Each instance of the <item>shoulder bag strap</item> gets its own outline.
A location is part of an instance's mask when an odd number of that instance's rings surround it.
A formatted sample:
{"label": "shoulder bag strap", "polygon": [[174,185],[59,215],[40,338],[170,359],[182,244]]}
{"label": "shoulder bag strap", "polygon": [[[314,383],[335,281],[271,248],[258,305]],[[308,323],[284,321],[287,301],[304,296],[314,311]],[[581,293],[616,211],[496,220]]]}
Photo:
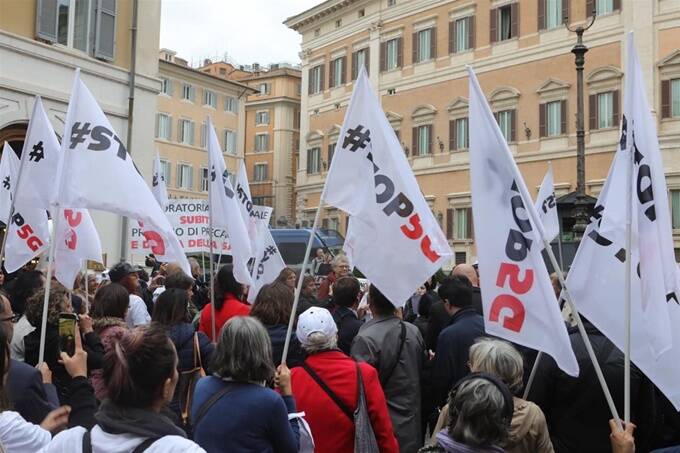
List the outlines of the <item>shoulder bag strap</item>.
{"label": "shoulder bag strap", "polygon": [[132,452],[133,453],[141,453],[145,451],[154,443],[161,438],[159,437],[153,437],[145,440],[136,447]]}
{"label": "shoulder bag strap", "polygon": [[92,453],[91,433],[90,430],[86,430],[83,435],[82,440],[82,453]]}
{"label": "shoulder bag strap", "polygon": [[400,337],[400,344],[397,356],[389,371],[381,381],[383,389],[386,387],[396,368],[400,360],[406,338],[406,328],[403,322],[404,321],[400,321],[401,332]]}
{"label": "shoulder bag strap", "polygon": [[359,407],[360,399],[364,391],[363,379],[359,364],[358,362],[355,362],[357,373],[357,408]]}
{"label": "shoulder bag strap", "polygon": [[303,362],[302,366],[305,370],[327,394],[336,404],[350,419],[354,424],[354,417],[353,413],[350,409],[326,384],[307,364]]}
{"label": "shoulder bag strap", "polygon": [[194,368],[197,368],[197,363],[199,368],[203,368],[201,356],[200,346],[198,338],[198,334],[199,333],[195,332],[193,337],[194,349]]}
{"label": "shoulder bag strap", "polygon": [[203,404],[198,410],[195,418],[192,422],[193,427],[196,428],[202,419],[213,405],[220,399],[225,395],[234,389],[235,385],[228,383],[226,387],[213,394],[210,399],[203,403]]}

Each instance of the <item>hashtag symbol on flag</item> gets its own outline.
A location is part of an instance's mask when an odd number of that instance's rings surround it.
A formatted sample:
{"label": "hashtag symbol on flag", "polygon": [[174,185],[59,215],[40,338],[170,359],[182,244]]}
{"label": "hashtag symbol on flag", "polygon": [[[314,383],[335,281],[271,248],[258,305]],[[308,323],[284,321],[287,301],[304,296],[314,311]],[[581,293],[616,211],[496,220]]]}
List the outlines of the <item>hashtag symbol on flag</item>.
{"label": "hashtag symbol on flag", "polygon": [[153,187],[156,187],[158,184],[158,175],[153,175],[152,184]]}
{"label": "hashtag symbol on flag", "polygon": [[79,143],[84,143],[86,138],[90,134],[91,130],[89,127],[90,123],[88,122],[81,126],[81,122],[76,122],[73,126],[71,132],[71,136],[70,149],[74,149]]}
{"label": "hashtag symbol on flag", "polygon": [[357,151],[360,148],[365,148],[370,141],[370,130],[368,129],[364,130],[364,128],[362,125],[358,125],[356,128],[348,130],[343,142],[343,148],[349,147],[349,150],[353,152]]}
{"label": "hashtag symbol on flag", "polygon": [[276,253],[276,248],[274,246],[270,246],[265,249],[265,254],[267,254],[272,255]]}
{"label": "hashtag symbol on flag", "polygon": [[35,145],[33,146],[32,151],[29,155],[29,160],[32,161],[38,162],[44,158],[44,152],[43,143],[44,142],[40,141]]}
{"label": "hashtag symbol on flag", "polygon": [[6,176],[3,181],[3,187],[8,190],[10,189],[10,176]]}

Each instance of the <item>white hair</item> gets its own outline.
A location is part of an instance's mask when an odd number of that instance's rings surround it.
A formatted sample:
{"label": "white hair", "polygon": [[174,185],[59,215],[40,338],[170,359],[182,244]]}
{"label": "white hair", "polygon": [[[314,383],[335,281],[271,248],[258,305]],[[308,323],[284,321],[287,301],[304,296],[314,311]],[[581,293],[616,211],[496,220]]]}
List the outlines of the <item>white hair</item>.
{"label": "white hair", "polygon": [[337,334],[330,337],[321,332],[312,332],[307,338],[307,344],[303,344],[302,347],[306,353],[310,355],[321,352],[330,350],[337,349]]}

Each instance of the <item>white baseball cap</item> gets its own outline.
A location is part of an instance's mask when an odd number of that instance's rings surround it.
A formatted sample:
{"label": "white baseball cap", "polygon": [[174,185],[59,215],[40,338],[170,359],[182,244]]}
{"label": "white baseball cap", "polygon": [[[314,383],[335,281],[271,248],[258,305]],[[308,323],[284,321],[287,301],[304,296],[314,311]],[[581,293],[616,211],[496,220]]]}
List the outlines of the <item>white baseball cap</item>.
{"label": "white baseball cap", "polygon": [[319,307],[311,307],[301,314],[298,319],[296,335],[301,344],[306,346],[310,344],[309,340],[309,336],[314,333],[321,333],[328,338],[332,338],[336,335],[338,330],[335,322],[331,314],[327,309]]}

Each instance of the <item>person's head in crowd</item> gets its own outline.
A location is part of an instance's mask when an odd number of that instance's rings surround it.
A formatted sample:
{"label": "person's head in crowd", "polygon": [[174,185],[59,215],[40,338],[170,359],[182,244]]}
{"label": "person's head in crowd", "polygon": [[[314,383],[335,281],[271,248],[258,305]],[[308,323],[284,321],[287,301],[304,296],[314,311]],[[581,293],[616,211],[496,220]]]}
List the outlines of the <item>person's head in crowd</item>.
{"label": "person's head in crowd", "polygon": [[153,268],[156,266],[157,262],[154,254],[148,254],[145,258],[145,266]]}
{"label": "person's head in crowd", "polygon": [[74,292],[72,292],[70,297],[73,310],[74,313],[81,315],[87,314],[88,310],[88,306],[85,300],[78,295]]}
{"label": "person's head in crowd", "polygon": [[111,282],[120,284],[126,288],[129,294],[135,294],[139,288],[139,278],[136,269],[127,262],[120,262],[111,267],[108,274]]}
{"label": "person's head in crowd", "polygon": [[108,317],[113,318],[125,319],[129,305],[129,295],[127,289],[118,283],[110,283],[99,287],[95,295],[92,313],[92,318],[104,318]]}
{"label": "person's head in crowd", "polygon": [[506,384],[511,392],[515,395],[520,395],[523,385],[523,360],[521,355],[509,342],[491,338],[480,338],[470,347],[469,354],[469,362],[471,372],[484,372],[498,377]]}
{"label": "person's head in crowd", "polygon": [[371,284],[369,289],[368,300],[369,307],[374,317],[383,316],[387,316],[394,315],[396,310],[395,306],[383,295],[380,291],[375,285]]}
{"label": "person's head in crowd", "polygon": [[319,307],[311,307],[301,314],[298,318],[296,331],[296,335],[305,352],[309,355],[320,352],[337,349],[337,326],[331,314],[327,309]]}
{"label": "person's head in crowd", "polygon": [[445,278],[439,287],[438,292],[440,298],[444,301],[444,305],[447,311],[451,315],[453,315],[460,310],[471,306],[472,300],[472,286],[468,278],[462,275],[456,275]]}
{"label": "person's head in crowd", "polygon": [[[70,299],[66,290],[63,286],[53,283],[50,291],[48,303],[48,311],[47,324],[53,326],[58,326],[59,312],[73,313],[73,308],[71,304]],[[45,294],[45,289],[41,289],[30,298],[26,306],[26,310],[25,314],[27,319],[32,326],[39,329],[41,325],[43,316],[43,309]]]}
{"label": "person's head in crowd", "polygon": [[230,319],[222,328],[213,358],[212,366],[215,373],[222,378],[230,378],[238,382],[265,382],[274,378],[275,370],[272,358],[272,349],[270,337],[262,324],[257,318],[250,316],[237,316]]}
{"label": "person's head in crowd", "polygon": [[433,277],[428,278],[428,280],[424,282],[423,286],[425,287],[426,292],[432,291],[435,289],[436,285],[436,283],[435,276],[431,276]]}
{"label": "person's head in crowd", "polygon": [[274,283],[265,285],[261,288],[253,304],[250,315],[259,319],[264,325],[269,326],[283,324],[288,324],[292,309],[294,298],[294,293],[288,286],[281,282],[275,281]]}
{"label": "person's head in crowd", "polygon": [[433,303],[434,303],[433,298],[429,293],[426,293],[421,296],[418,306],[418,316],[425,318],[429,318],[430,314],[430,310]]}
{"label": "person's head in crowd", "polygon": [[95,293],[98,288],[99,283],[97,280],[97,276],[94,274],[90,274],[88,275],[87,276],[87,284],[88,282],[87,288],[89,295],[91,295]]}
{"label": "person's head in crowd", "polygon": [[451,276],[465,276],[473,287],[478,287],[479,283],[477,273],[472,265],[463,263],[464,264],[459,264],[455,266],[452,272]]}
{"label": "person's head in crowd", "polygon": [[322,260],[325,258],[325,254],[323,248],[320,247],[316,249],[315,253],[315,257],[320,260]]}
{"label": "person's head in crowd", "polygon": [[182,290],[188,293],[190,298],[193,292],[194,279],[186,274],[181,269],[179,272],[175,272],[167,276],[165,280],[165,286],[166,290],[171,288],[178,289]]}
{"label": "person's head in crowd", "polygon": [[125,333],[104,356],[103,377],[108,393],[108,399],[114,404],[123,408],[138,408],[159,412],[167,403],[171,401],[178,378],[177,367],[177,357],[174,345],[167,335],[165,329],[160,326],[153,325],[137,328]]}
{"label": "person's head in crowd", "polygon": [[18,276],[11,281],[5,286],[5,290],[8,292],[13,312],[19,314],[24,314],[28,299],[45,285],[45,278],[42,272],[38,271],[27,271],[25,272],[20,272]]}
{"label": "person's head in crowd", "polygon": [[333,258],[332,263],[332,268],[336,278],[340,278],[349,275],[351,271],[349,261],[346,255],[342,254],[338,254]]}
{"label": "person's head in crowd", "polygon": [[17,315],[13,312],[11,306],[10,301],[7,295],[4,291],[0,290],[0,330],[4,330],[9,341],[11,341],[13,336],[14,327],[14,323],[17,319]]}
{"label": "person's head in crowd", "polygon": [[334,282],[332,300],[334,305],[350,308],[355,308],[359,305],[360,288],[360,284],[358,279],[352,276],[346,276],[338,279]]}
{"label": "person's head in crowd", "polygon": [[303,280],[301,291],[301,295],[307,298],[312,298],[316,297],[317,286],[316,281],[314,277],[310,275],[304,275]]}
{"label": "person's head in crowd", "polygon": [[227,295],[230,294],[240,301],[243,291],[242,285],[236,281],[233,272],[233,265],[231,264],[224,265],[218,270],[215,285],[215,308],[219,310],[222,306]]}
{"label": "person's head in crowd", "polygon": [[149,275],[145,269],[141,267],[137,266],[136,268],[138,277],[140,281],[142,281],[146,283],[148,283],[150,279]]}
{"label": "person's head in crowd", "polygon": [[[562,286],[559,279],[557,275],[557,273],[553,272],[550,276],[551,283],[557,300],[559,301],[562,290]],[[566,274],[565,277],[566,279]]]}
{"label": "person's head in crowd", "polygon": [[276,279],[276,281],[284,284],[295,291],[297,280],[296,273],[290,268],[286,267],[281,271],[279,275]]}
{"label": "person's head in crowd", "polygon": [[196,258],[192,257],[189,257],[188,259],[190,266],[192,277],[195,279],[200,279],[202,276],[202,271],[201,266]]}
{"label": "person's head in crowd", "polygon": [[167,327],[171,327],[178,324],[190,322],[188,308],[190,300],[189,294],[186,290],[177,288],[167,288],[158,298],[154,305],[152,317],[152,321],[158,323]]}
{"label": "person's head in crowd", "polygon": [[459,382],[449,396],[449,415],[448,436],[456,441],[474,449],[481,449],[501,446],[507,437],[513,412],[512,395],[502,382],[492,376],[481,377],[472,375]]}
{"label": "person's head in crowd", "polygon": [[177,263],[172,262],[170,263],[165,263],[164,268],[166,277],[176,273],[179,272],[183,272],[183,270],[181,266]]}

